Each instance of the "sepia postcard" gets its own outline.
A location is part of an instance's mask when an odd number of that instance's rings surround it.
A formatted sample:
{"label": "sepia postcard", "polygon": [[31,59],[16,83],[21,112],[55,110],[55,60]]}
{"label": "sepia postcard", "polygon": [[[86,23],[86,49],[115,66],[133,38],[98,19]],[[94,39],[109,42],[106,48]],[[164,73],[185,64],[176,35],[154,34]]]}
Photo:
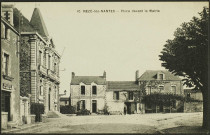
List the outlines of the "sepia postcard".
{"label": "sepia postcard", "polygon": [[1,2],[1,134],[8,134],[87,134],[189,134],[209,134],[210,109],[208,80],[209,74],[208,62],[210,57],[208,52],[209,38],[209,3],[204,1],[178,2],[147,2],[142,2]]}

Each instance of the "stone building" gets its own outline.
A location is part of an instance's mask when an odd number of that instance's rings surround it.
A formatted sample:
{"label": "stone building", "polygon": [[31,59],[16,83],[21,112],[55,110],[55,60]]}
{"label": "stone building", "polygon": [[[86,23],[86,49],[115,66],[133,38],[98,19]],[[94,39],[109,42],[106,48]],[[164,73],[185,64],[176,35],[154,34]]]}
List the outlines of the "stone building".
{"label": "stone building", "polygon": [[106,103],[108,107],[108,112],[111,114],[128,114],[141,113],[140,106],[141,106],[140,101],[140,88],[137,81],[109,81],[107,82],[106,99]]}
{"label": "stone building", "polygon": [[[184,94],[182,83],[182,79],[177,76],[176,76],[168,71],[164,70],[147,70],[137,79],[139,83],[141,89],[143,93],[147,95],[153,93],[169,93],[181,95],[185,95]],[[145,110],[150,110],[154,108],[154,106],[150,106],[146,104],[145,105]],[[164,106],[158,106],[158,112],[163,112],[164,110]],[[176,103],[176,107],[177,109],[180,105],[179,102]]]}
{"label": "stone building", "polygon": [[20,59],[19,52],[19,35],[18,31],[14,28],[13,23],[13,6],[11,5],[2,5],[1,16],[1,123],[1,127],[2,129],[6,129],[8,125],[13,123],[17,125],[21,123],[20,114],[20,87],[19,83],[20,79],[19,74],[19,57]]}
{"label": "stone building", "polygon": [[106,72],[104,72],[103,76],[75,76],[75,73],[72,73],[72,77],[70,85],[71,103],[72,106],[75,106],[77,111],[78,111],[81,109],[86,109],[90,111],[91,113],[95,113],[99,112],[103,110],[105,105],[105,100],[106,82]]}
{"label": "stone building", "polygon": [[21,96],[30,97],[31,103],[43,103],[45,107],[45,113],[48,113],[48,111],[59,111],[59,71],[60,56],[55,49],[55,45],[52,39],[49,35],[45,24],[40,11],[38,8],[35,8],[32,16],[30,22],[16,9],[14,9],[15,13],[14,14],[15,28],[21,31],[21,35],[20,58],[20,84]]}

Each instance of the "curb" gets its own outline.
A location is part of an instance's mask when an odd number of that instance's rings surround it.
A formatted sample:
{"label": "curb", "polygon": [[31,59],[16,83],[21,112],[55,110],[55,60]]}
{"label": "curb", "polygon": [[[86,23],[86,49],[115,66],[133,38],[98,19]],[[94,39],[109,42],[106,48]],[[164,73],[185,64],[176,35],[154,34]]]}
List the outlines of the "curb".
{"label": "curb", "polygon": [[38,124],[33,124],[25,126],[21,126],[14,129],[10,129],[0,132],[4,134],[8,133],[12,133],[24,130],[30,128],[37,127],[41,125],[43,123],[36,123]]}

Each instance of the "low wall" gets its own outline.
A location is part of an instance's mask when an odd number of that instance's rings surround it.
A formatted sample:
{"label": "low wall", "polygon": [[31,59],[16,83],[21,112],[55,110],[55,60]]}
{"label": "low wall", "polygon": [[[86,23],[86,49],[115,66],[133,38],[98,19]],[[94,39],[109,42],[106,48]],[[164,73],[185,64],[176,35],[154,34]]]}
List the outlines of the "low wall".
{"label": "low wall", "polygon": [[1,129],[7,129],[8,117],[8,112],[1,112]]}
{"label": "low wall", "polygon": [[202,112],[203,110],[203,102],[187,102],[189,103],[184,103],[184,112]]}
{"label": "low wall", "polygon": [[47,123],[47,115],[45,114],[41,114],[41,122],[45,123],[46,121]]}
{"label": "low wall", "polygon": [[124,102],[120,102],[110,101],[112,102],[107,102],[108,110],[109,113],[114,115],[117,114],[115,115],[124,114]]}

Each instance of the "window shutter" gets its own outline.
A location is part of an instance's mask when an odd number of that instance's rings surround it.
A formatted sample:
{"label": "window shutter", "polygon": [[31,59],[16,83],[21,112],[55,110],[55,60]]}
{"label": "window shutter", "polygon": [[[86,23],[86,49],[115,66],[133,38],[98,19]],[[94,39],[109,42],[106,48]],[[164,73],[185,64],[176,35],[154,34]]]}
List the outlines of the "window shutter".
{"label": "window shutter", "polygon": [[8,76],[11,76],[11,60],[9,54],[8,57]]}
{"label": "window shutter", "polygon": [[10,40],[10,29],[8,27],[7,32],[7,39]]}
{"label": "window shutter", "polygon": [[116,93],[114,91],[113,93],[113,99],[116,100],[116,99],[115,96],[116,98]]}
{"label": "window shutter", "polygon": [[3,24],[1,24],[1,30],[2,28],[1,33],[1,38],[5,38],[5,25]]}

